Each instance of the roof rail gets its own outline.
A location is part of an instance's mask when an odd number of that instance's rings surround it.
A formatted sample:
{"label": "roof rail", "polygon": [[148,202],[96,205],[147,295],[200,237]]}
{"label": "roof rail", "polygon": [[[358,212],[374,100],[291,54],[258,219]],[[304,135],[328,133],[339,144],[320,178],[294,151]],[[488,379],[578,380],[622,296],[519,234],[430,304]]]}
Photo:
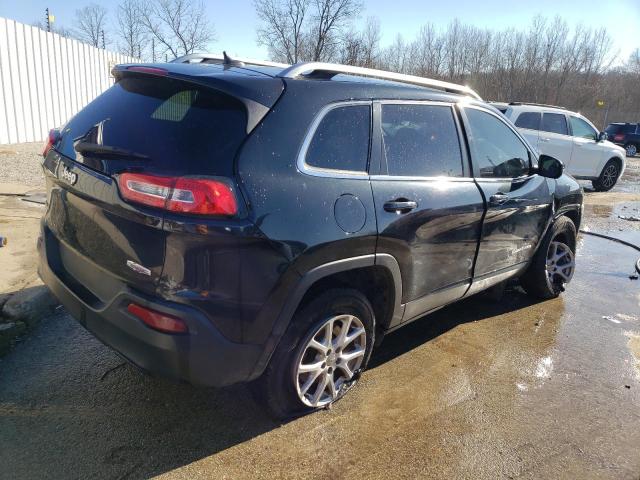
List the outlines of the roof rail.
{"label": "roof rail", "polygon": [[304,75],[308,77],[315,73],[319,74],[325,78],[330,78],[335,75],[339,74],[343,74],[375,78],[387,80],[443,90],[447,92],[467,95],[479,100],[483,100],[476,92],[469,87],[452,83],[410,75],[402,74],[386,71],[346,65],[318,62],[302,62],[289,67],[278,74],[279,77],[288,78],[297,78]]}
{"label": "roof rail", "polygon": [[[173,60],[169,63],[200,63],[212,60],[217,63],[223,64],[226,63],[230,65],[236,66],[251,65],[283,68],[287,68],[291,65],[281,63],[243,58],[231,58],[223,52],[223,55],[216,54],[200,53],[188,54]],[[200,62],[192,62],[195,60],[200,60]]]}
{"label": "roof rail", "polygon": [[546,104],[537,103],[529,102],[510,102],[509,105],[516,106],[521,105],[538,106],[540,107],[555,108],[559,109],[566,110],[566,107],[559,106]]}

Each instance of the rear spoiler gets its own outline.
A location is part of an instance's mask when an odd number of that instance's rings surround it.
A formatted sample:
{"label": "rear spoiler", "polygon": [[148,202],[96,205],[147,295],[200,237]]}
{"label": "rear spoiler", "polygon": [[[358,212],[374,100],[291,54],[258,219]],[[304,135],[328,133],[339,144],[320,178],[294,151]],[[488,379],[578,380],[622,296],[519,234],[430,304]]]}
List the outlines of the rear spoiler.
{"label": "rear spoiler", "polygon": [[[211,75],[209,70],[208,75],[193,75],[193,71],[184,73],[174,65],[162,64],[150,64],[146,65],[138,64],[124,65],[116,65],[111,72],[117,82],[128,76],[151,76],[162,77],[181,81],[217,90],[238,100],[245,106],[247,113],[247,119],[246,134],[250,133],[266,115],[285,89],[282,80],[266,76],[262,78],[249,77],[245,78],[236,75],[231,82],[223,75]],[[256,82],[260,84],[257,89]],[[195,66],[190,64],[191,69]]]}

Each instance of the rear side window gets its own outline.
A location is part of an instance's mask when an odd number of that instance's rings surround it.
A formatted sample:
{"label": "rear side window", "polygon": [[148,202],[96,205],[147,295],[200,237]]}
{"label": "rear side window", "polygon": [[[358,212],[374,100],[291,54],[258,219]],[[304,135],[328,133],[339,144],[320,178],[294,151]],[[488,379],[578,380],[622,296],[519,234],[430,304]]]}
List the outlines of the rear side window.
{"label": "rear side window", "polygon": [[561,114],[549,113],[544,113],[542,120],[541,130],[547,132],[568,135],[568,131],[566,119],[565,115]]}
{"label": "rear side window", "polygon": [[463,175],[461,150],[452,110],[450,106],[406,104],[382,104],[382,126],[384,146],[389,175],[400,176],[440,176],[459,177]]}
{"label": "rear side window", "polygon": [[[237,150],[246,136],[247,115],[244,105],[236,99],[220,92],[188,83],[167,78],[125,77],[83,109],[65,127],[59,151],[66,156],[97,170],[111,173],[133,167],[158,171],[169,174],[202,174],[229,175],[233,173],[233,161]],[[136,153],[132,157],[108,155],[101,151],[92,153],[98,146]]]}
{"label": "rear side window", "polygon": [[313,138],[307,150],[305,161],[307,165],[317,168],[359,172],[367,171],[371,117],[370,105],[346,105],[331,109],[323,118],[315,131]]}
{"label": "rear side window", "polygon": [[540,130],[541,112],[522,112],[518,117],[515,123],[516,126],[520,128],[535,130]]}
{"label": "rear side window", "polygon": [[607,134],[612,135],[620,132],[623,126],[618,124],[611,124],[606,127],[605,131]]}
{"label": "rear side window", "polygon": [[528,174],[530,164],[528,150],[518,136],[503,122],[491,114],[472,108],[465,109],[469,125],[470,134],[470,144],[472,155],[472,160],[479,170],[480,177],[513,178]]}
{"label": "rear side window", "polygon": [[599,134],[585,121],[577,117],[570,116],[570,120],[572,131],[574,137],[579,137],[594,140],[596,140]]}

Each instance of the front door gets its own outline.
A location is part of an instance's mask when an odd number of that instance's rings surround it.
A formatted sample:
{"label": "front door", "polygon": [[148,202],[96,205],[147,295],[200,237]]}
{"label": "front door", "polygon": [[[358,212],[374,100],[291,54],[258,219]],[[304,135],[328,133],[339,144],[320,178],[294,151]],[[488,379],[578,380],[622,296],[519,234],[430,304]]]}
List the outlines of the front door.
{"label": "front door", "polygon": [[547,179],[537,175],[530,175],[532,154],[516,131],[497,115],[480,107],[468,106],[463,108],[475,179],[483,192],[487,205],[487,212],[482,225],[482,234],[474,272],[474,287],[487,285],[487,280],[505,278],[526,265],[532,256],[551,213],[550,197]]}
{"label": "front door", "polygon": [[408,321],[428,311],[462,297],[470,285],[484,207],[481,193],[473,180],[461,145],[456,114],[451,104],[436,102],[401,103],[381,102],[376,105],[375,126],[377,130],[372,154],[380,156],[380,173],[371,177],[379,232],[377,253],[389,253],[398,260],[402,278],[402,303],[406,305],[403,321]]}
{"label": "front door", "polygon": [[569,116],[574,147],[573,148],[571,162],[570,162],[572,174],[579,177],[598,177],[600,173],[598,170],[604,155],[604,150],[601,144],[597,142],[598,136],[598,132],[584,120],[574,115]]}

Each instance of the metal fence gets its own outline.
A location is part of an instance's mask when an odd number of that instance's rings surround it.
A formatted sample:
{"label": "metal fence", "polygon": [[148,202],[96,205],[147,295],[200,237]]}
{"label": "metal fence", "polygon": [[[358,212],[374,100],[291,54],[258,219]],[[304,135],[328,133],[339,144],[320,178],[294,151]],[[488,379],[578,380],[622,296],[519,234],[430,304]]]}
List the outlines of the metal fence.
{"label": "metal fence", "polygon": [[102,49],[31,26],[0,17],[0,144],[43,141],[51,128],[63,125],[68,119],[114,83],[110,71],[115,64],[139,62],[136,59]]}

